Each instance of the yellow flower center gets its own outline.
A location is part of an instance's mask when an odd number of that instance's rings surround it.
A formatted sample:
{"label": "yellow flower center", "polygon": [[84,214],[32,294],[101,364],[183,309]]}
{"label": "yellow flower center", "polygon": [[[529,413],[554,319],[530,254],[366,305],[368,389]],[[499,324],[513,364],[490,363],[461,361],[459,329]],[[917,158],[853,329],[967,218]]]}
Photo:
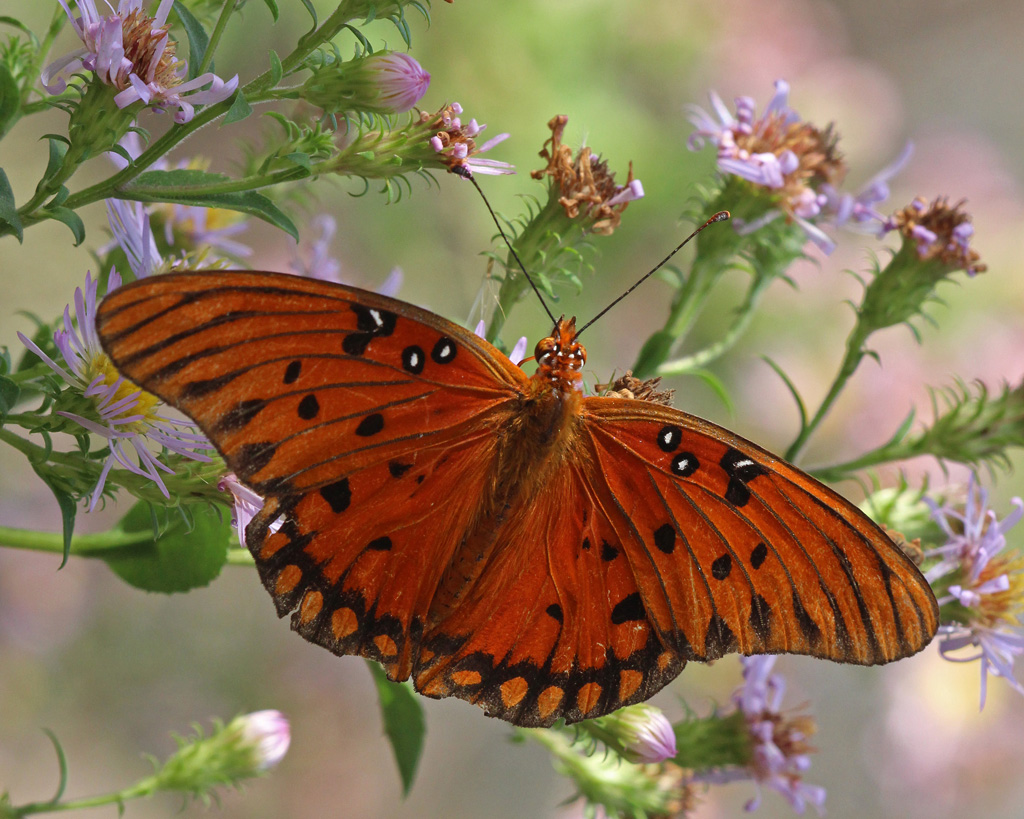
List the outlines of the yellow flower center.
{"label": "yellow flower center", "polygon": [[133,383],[123,378],[118,372],[106,354],[102,353],[96,353],[90,363],[90,371],[93,377],[101,375],[106,386],[113,386],[120,378],[120,383],[109,403],[114,403],[138,392],[134,405],[122,411],[121,415],[142,415],[144,419],[127,425],[133,432],[145,432],[150,424],[156,419],[155,408],[160,403],[157,397],[143,390]]}
{"label": "yellow flower center", "polygon": [[980,586],[1003,575],[1007,576],[1009,582],[1007,590],[993,592],[981,595],[975,620],[978,624],[987,628],[994,629],[1001,625],[1017,628],[1024,624],[1024,553],[1017,550],[1008,555],[997,555],[990,560],[980,574],[975,585]]}

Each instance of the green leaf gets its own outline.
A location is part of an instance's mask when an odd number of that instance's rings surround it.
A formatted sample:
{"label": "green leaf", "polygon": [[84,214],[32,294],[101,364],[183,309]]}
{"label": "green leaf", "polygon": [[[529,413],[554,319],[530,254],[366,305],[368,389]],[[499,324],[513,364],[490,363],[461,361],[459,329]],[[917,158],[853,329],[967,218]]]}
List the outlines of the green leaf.
{"label": "green leaf", "polygon": [[20,244],[23,240],[23,227],[17,211],[13,190],[4,171],[0,168],[0,222],[11,227],[18,239]]}
{"label": "green leaf", "polygon": [[391,744],[403,785],[403,797],[408,795],[414,779],[423,747],[426,728],[421,705],[409,682],[397,683],[389,681],[380,665],[372,661],[367,662],[378,691],[385,732]]}
{"label": "green leaf", "polygon": [[81,245],[85,237],[85,227],[83,222],[76,212],[66,207],[59,206],[48,208],[45,211],[49,217],[66,224],[75,236],[75,246]]}
{"label": "green leaf", "polygon": [[254,111],[247,101],[240,88],[234,96],[232,103],[224,119],[224,124],[229,124],[243,120],[250,116]]}
{"label": "green leaf", "polygon": [[[174,0],[173,8],[186,32],[189,43],[188,80],[195,79],[209,44],[209,37],[201,23],[180,0]],[[209,68],[210,72],[214,70],[212,60]]]}
{"label": "green leaf", "polygon": [[766,356],[763,359],[776,373],[781,379],[795,401],[799,413],[801,433],[806,430],[809,422],[806,406],[803,401],[796,386],[776,362]]}
{"label": "green leaf", "polygon": [[151,171],[141,174],[120,190],[120,198],[145,202],[174,203],[204,207],[217,207],[250,214],[282,229],[298,241],[298,230],[290,218],[265,196],[255,191],[219,192],[205,192],[203,188],[232,181],[227,176],[193,169],[180,169],[168,171]]}
{"label": "green leaf", "polygon": [[61,168],[67,151],[70,144],[66,138],[55,134],[48,134],[44,136],[48,141],[49,149],[48,163],[37,190],[48,180],[52,178]]}
{"label": "green leaf", "polygon": [[302,3],[311,17],[313,22],[313,31],[318,27],[318,17],[314,6],[311,0],[301,0]]}
{"label": "green leaf", "polygon": [[43,482],[51,489],[58,503],[61,512],[62,520],[63,545],[64,549],[62,561],[59,568],[63,568],[68,560],[76,515],[76,501],[70,493],[56,483],[50,475],[33,465],[33,469]]}
{"label": "green leaf", "polygon": [[15,79],[6,65],[0,63],[0,136],[6,133],[19,117],[21,105],[21,92]]}
{"label": "green leaf", "polygon": [[272,16],[275,23],[279,21],[279,9],[275,0],[264,0],[264,2],[267,6]]}
{"label": "green leaf", "polygon": [[[160,510],[171,518],[159,522],[159,531],[149,543],[101,556],[116,574],[131,585],[144,590],[166,593],[181,592],[207,585],[218,576],[226,561],[228,548],[233,532],[228,516],[219,514],[217,509],[208,505],[188,506],[189,520],[177,510]],[[118,528],[126,533],[153,531],[154,519],[149,502],[138,501],[119,523]]]}
{"label": "green leaf", "polygon": [[20,387],[16,382],[6,376],[0,375],[0,420],[3,420],[10,411],[17,403],[20,393]]}
{"label": "green leaf", "polygon": [[270,50],[269,55],[271,75],[271,86],[277,86],[283,76],[283,66],[278,56],[274,50]]}
{"label": "green leaf", "polygon": [[312,167],[309,154],[302,152],[294,152],[287,155],[283,158],[301,167],[311,174],[312,172]]}
{"label": "green leaf", "polygon": [[735,412],[735,407],[724,383],[711,371],[704,369],[695,369],[686,373],[700,379],[712,390],[722,403],[725,409],[731,414]]}

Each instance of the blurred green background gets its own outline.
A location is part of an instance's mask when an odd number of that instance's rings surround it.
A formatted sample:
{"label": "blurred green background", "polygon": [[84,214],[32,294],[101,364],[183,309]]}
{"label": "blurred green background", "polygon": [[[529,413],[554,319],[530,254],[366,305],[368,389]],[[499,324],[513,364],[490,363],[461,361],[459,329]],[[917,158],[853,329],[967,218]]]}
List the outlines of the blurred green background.
{"label": "blurred green background", "polygon": [[[947,386],[953,377],[1019,382],[1024,366],[1023,108],[1017,99],[1024,70],[1024,15],[1018,2],[883,2],[611,0],[435,3],[430,27],[413,15],[413,54],[433,76],[423,109],[457,100],[493,134],[513,134],[492,156],[515,163],[518,176],[483,180],[496,208],[511,216],[520,210],[519,196],[542,190],[529,177],[553,114],[569,115],[568,140],[593,146],[624,177],[629,159],[646,190],[612,238],[599,241],[600,254],[582,296],[568,289],[556,309],[589,317],[665,254],[689,228],[678,220],[685,203],[712,166],[712,153],[690,154],[684,104],[705,104],[707,90],[753,96],[763,107],[778,76],[792,83],[792,105],[814,123],[836,121],[855,187],[891,160],[909,137],[918,148],[909,168],[893,182],[892,209],[916,195],[967,197],[987,274],[943,288],[920,347],[903,327],[876,339],[883,366],[867,362],[806,453],[805,464],[837,461],[883,441],[914,405],[927,416],[927,385]],[[166,598],[129,589],[100,564],[75,559],[61,572],[51,556],[0,552],[0,783],[18,803],[47,798],[56,782],[56,765],[42,726],[58,734],[69,757],[71,797],[122,787],[150,770],[140,752],[166,755],[191,721],[277,707],[293,721],[293,747],[278,770],[240,793],[226,792],[212,812],[227,817],[570,817],[580,815],[579,805],[558,806],[573,793],[538,746],[509,744],[510,729],[463,702],[426,700],[427,745],[416,786],[404,803],[367,669],[358,658],[338,659],[289,633],[251,570],[229,568],[207,589]],[[851,669],[803,658],[783,658],[777,666],[791,681],[787,703],[812,709],[821,727],[809,781],[827,786],[830,817],[1020,817],[1024,808],[1024,700],[994,679],[985,712],[977,713],[978,668],[941,662],[933,649],[889,668]],[[317,206],[339,221],[333,247],[346,281],[373,288],[397,265],[406,272],[401,297],[463,322],[494,300],[494,286],[481,283],[492,226],[473,190],[450,176],[389,204],[350,179],[311,183]],[[795,408],[761,355],[780,362],[814,405],[839,361],[858,285],[844,270],[865,270],[874,239],[845,234],[836,253],[795,267],[796,291],[778,283],[744,342],[715,369],[734,394],[731,413],[696,379],[676,380],[676,403],[778,451],[796,434]],[[20,310],[51,318],[61,311],[93,262],[86,249],[104,242],[105,212],[97,204],[82,214],[90,231],[86,247],[76,249],[62,225],[41,225],[0,247],[0,343],[20,349],[15,333],[33,326]],[[588,335],[590,380],[630,366],[643,339],[663,320],[668,286],[654,280],[615,310]],[[263,69],[267,48],[284,53],[307,22],[297,3],[282,3],[283,21],[275,28],[263,3],[249,2],[218,55],[218,72],[248,79]],[[59,530],[57,506],[18,453],[0,450],[0,520],[4,525]],[[0,158],[20,202],[29,196],[46,162],[41,133],[65,129],[65,116],[57,112],[25,121],[0,146]],[[681,698],[698,711],[725,701],[740,678],[738,660],[730,656],[711,667],[693,666],[653,701],[678,719]],[[181,153],[212,156],[215,169],[231,170],[234,134],[259,140],[258,117],[229,132],[206,128]],[[253,267],[285,270],[294,248],[285,235],[255,223],[242,238],[254,246]],[[739,815],[754,789],[749,783],[712,789],[694,814],[702,819]],[[724,283],[698,326],[696,341],[715,338],[742,290],[738,273]],[[208,809],[165,797],[127,807],[130,817],[202,816]],[[540,308],[526,301],[511,314],[505,336],[536,338],[548,329]],[[54,3],[5,0],[0,10],[42,28]],[[1019,474],[1000,474],[993,490],[997,512],[1022,490]],[[124,508],[80,516],[79,531],[103,530]],[[792,816],[782,797],[766,793],[759,816]],[[377,23],[367,32],[375,44],[401,45],[395,29]],[[934,462],[908,463],[908,475],[945,482]],[[72,190],[109,172],[99,159],[72,180]],[[53,56],[78,45],[68,31]],[[965,471],[952,467],[949,480],[964,481]]]}

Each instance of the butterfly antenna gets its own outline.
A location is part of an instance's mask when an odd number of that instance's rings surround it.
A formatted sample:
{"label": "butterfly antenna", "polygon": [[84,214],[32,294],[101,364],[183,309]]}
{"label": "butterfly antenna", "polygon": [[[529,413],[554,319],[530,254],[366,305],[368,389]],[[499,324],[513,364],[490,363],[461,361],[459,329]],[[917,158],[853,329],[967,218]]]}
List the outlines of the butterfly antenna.
{"label": "butterfly antenna", "polygon": [[553,325],[558,322],[547,305],[539,288],[528,272],[515,250],[511,241],[505,233],[497,216],[475,178],[469,170],[461,167],[457,167],[452,170],[459,175],[469,180],[474,186],[483,200],[500,234],[508,247],[510,252],[537,296],[549,317]]}
{"label": "butterfly antenna", "polygon": [[666,264],[677,252],[706,228],[715,223],[730,219],[730,212],[722,211],[715,214],[702,225],[695,230],[687,237],[659,263],[622,294],[608,305],[582,327],[576,331],[576,339],[586,329],[593,324],[613,307],[626,297],[642,283]]}

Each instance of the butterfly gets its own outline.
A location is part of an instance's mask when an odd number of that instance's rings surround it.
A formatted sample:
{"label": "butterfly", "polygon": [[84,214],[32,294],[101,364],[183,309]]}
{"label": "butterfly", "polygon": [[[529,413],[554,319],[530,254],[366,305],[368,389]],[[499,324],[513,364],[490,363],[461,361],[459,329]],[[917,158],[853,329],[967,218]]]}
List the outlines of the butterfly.
{"label": "butterfly", "polygon": [[649,698],[678,675],[688,660],[711,661],[725,654],[797,653],[868,666],[912,655],[929,643],[938,625],[937,599],[914,564],[867,515],[835,492],[760,447],[714,424],[652,401],[582,393],[584,353],[574,322],[561,319],[536,348],[537,371],[531,377],[485,340],[428,310],[352,287],[275,273],[219,271],[161,275],[125,285],[104,298],[96,320],[101,343],[120,373],[194,419],[241,481],[266,499],[245,534],[263,584],[297,633],[339,655],[360,655],[381,663],[391,681],[411,680],[426,697],[460,697],[517,726],[543,726],[592,718]]}

